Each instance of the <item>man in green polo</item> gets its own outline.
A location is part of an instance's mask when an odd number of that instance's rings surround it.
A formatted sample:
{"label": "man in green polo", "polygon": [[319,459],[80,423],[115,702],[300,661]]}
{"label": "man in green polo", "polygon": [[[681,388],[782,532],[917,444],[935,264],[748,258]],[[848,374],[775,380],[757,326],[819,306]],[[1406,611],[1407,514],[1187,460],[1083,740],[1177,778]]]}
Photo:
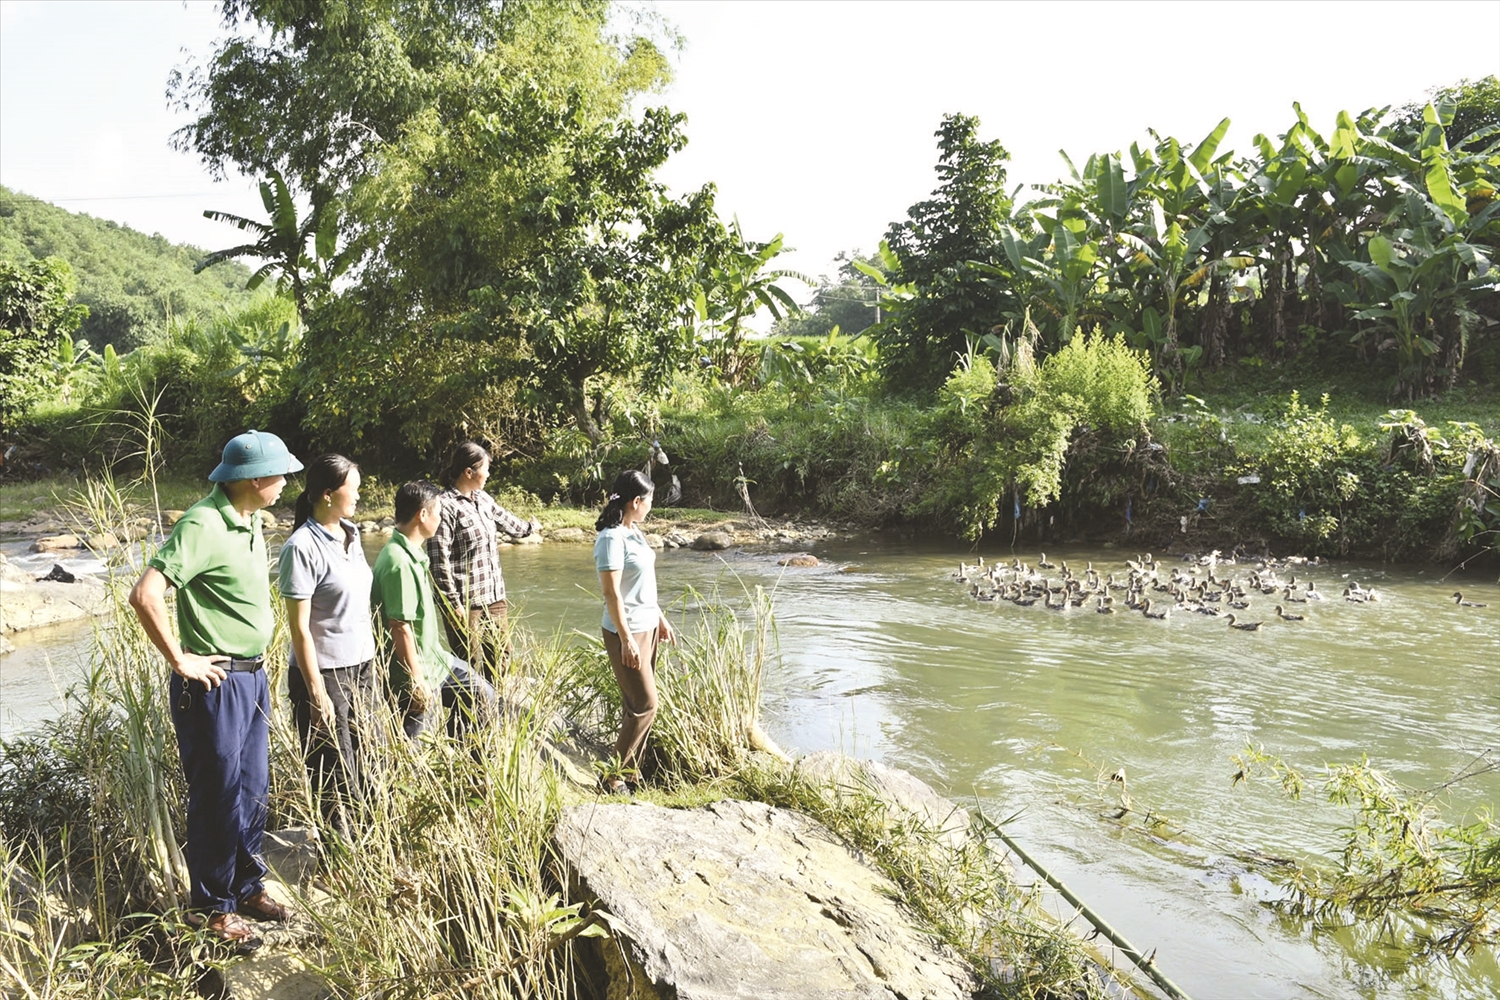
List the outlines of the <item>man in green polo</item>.
{"label": "man in green polo", "polygon": [[443,645],[443,625],[436,605],[425,544],[440,523],[439,502],[441,490],[431,482],[419,481],[404,484],[395,494],[395,530],[373,566],[372,601],[376,616],[388,629],[391,645],[391,685],[397,693],[403,709],[403,731],[413,740],[441,719],[438,701],[447,712],[447,729],[450,735],[461,735],[472,722],[486,723],[494,717],[496,697],[493,687]]}
{"label": "man in green polo", "polygon": [[[269,782],[269,691],[262,658],[274,630],[267,551],[257,512],[277,501],[289,474],[304,468],[276,435],[252,430],[232,438],[208,480],[216,484],[208,496],[194,505],[181,517],[130,593],[130,601],[147,635],[172,667],[169,691],[172,718],[188,787],[186,859],[191,883],[191,903],[210,932],[241,951],[254,950],[262,940],[242,914],[261,920],[287,921],[291,914],[264,890],[266,869],[259,857],[267,814]],[[170,626],[165,596],[172,587],[176,590],[176,637]]]}

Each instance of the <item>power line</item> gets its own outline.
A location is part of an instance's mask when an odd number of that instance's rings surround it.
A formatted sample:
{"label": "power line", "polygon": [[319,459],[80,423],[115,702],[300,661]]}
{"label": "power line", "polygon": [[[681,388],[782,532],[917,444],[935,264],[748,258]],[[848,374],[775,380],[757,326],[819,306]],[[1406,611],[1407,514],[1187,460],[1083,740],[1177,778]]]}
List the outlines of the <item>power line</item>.
{"label": "power line", "polygon": [[48,201],[56,203],[65,202],[82,202],[132,200],[205,198],[222,196],[225,192],[209,192],[205,193],[171,194],[146,194],[111,196],[97,196],[47,199],[34,198],[39,201]]}

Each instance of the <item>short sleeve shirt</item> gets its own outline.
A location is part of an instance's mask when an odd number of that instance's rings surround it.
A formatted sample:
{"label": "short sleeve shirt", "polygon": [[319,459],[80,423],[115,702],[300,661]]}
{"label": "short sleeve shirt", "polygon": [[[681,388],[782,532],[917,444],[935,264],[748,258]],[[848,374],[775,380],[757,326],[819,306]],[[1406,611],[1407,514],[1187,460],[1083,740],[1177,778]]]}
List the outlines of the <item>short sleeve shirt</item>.
{"label": "short sleeve shirt", "polygon": [[[422,676],[428,686],[435,688],[447,678],[452,669],[452,656],[442,644],[440,623],[428,568],[428,558],[422,547],[397,530],[382,550],[374,564],[371,602],[382,624],[392,620],[406,622],[412,627]],[[406,687],[408,682],[405,670],[392,661],[392,684],[399,689]]]}
{"label": "short sleeve shirt", "polygon": [[[649,632],[657,627],[660,616],[654,567],[655,554],[639,529],[618,526],[601,530],[596,540],[594,551],[596,569],[600,571],[621,571],[620,587],[628,629],[632,633]],[[601,624],[606,631],[618,632],[606,604]]]}
{"label": "short sleeve shirt", "polygon": [[[308,519],[291,534],[281,551],[279,562],[279,586],[283,598],[310,601],[309,628],[319,668],[325,670],[357,665],[371,660],[376,655],[369,598],[373,575],[359,540],[358,528],[349,520],[341,520],[337,535],[316,520]],[[292,666],[298,665],[294,646],[291,657]]]}
{"label": "short sleeve shirt", "polygon": [[274,633],[267,551],[258,517],[242,520],[219,485],[210,494],[187,510],[148,565],[159,570],[176,589],[176,615],[181,644],[186,651],[201,655],[222,654],[245,659],[263,654]]}

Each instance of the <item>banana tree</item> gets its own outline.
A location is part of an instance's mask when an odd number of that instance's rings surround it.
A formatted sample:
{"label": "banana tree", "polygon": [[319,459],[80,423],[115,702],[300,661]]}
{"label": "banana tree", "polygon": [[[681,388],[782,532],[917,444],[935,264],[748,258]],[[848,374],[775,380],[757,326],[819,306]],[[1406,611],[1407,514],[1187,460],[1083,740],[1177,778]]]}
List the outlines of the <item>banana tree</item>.
{"label": "banana tree", "polygon": [[[216,210],[204,210],[207,219],[227,223],[254,236],[254,241],[210,253],[195,267],[195,274],[222,261],[242,257],[254,257],[264,261],[247,282],[247,289],[256,290],[268,277],[276,276],[278,287],[291,292],[300,316],[305,320],[310,297],[327,292],[333,280],[343,273],[353,261],[354,253],[349,247],[342,253],[336,252],[339,221],[336,208],[325,192],[313,192],[311,211],[299,222],[296,206],[287,183],[279,172],[274,171],[258,186],[269,221],[263,222]],[[313,242],[313,253],[308,252],[308,242]]]}
{"label": "banana tree", "polygon": [[750,356],[741,350],[745,323],[764,307],[777,320],[800,312],[800,307],[778,282],[791,278],[811,287],[816,283],[801,272],[767,267],[784,249],[784,236],[780,233],[767,243],[746,241],[736,220],[730,227],[728,245],[716,263],[710,266],[695,292],[694,307],[698,321],[707,331],[711,359],[730,383],[738,383],[743,376]]}
{"label": "banana tree", "polygon": [[[1222,210],[1211,200],[1212,191],[1204,172],[1223,172],[1231,155],[1215,156],[1231,121],[1226,117],[1189,153],[1173,138],[1160,140],[1154,150],[1145,153],[1133,145],[1131,152],[1136,171],[1139,208],[1136,222],[1131,231],[1119,233],[1119,240],[1131,253],[1129,272],[1155,289],[1161,305],[1160,339],[1155,351],[1158,373],[1173,387],[1179,384],[1186,368],[1197,362],[1202,347],[1183,348],[1179,342],[1179,309],[1184,286],[1195,288],[1204,276],[1202,254],[1216,228],[1226,222]],[[1144,288],[1136,301],[1144,303],[1154,297]]]}
{"label": "banana tree", "polygon": [[1500,202],[1490,198],[1475,216],[1468,211],[1470,191],[1485,195],[1495,190],[1487,162],[1496,149],[1493,145],[1478,156],[1453,157],[1446,140],[1442,111],[1429,104],[1423,114],[1426,126],[1417,146],[1420,170],[1414,178],[1386,177],[1386,184],[1400,193],[1378,234],[1371,236],[1364,247],[1367,259],[1355,258],[1342,261],[1359,279],[1364,292],[1355,318],[1372,322],[1396,351],[1399,366],[1393,392],[1410,399],[1440,380],[1450,385],[1463,361],[1469,335],[1480,319],[1475,307],[1480,296],[1493,295],[1500,281],[1480,240],[1492,235],[1500,216]]}

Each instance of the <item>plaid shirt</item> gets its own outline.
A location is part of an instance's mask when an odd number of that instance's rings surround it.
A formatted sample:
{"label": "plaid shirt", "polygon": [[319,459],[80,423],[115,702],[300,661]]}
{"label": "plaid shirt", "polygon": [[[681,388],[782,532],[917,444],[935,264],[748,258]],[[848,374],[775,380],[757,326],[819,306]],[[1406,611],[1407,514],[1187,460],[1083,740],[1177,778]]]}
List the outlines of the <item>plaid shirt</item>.
{"label": "plaid shirt", "polygon": [[466,495],[451,487],[441,493],[441,519],[434,535],[427,543],[431,574],[437,591],[456,609],[482,608],[506,598],[497,548],[497,531],[516,538],[531,534],[531,524],[508,512],[483,490],[476,490]]}

